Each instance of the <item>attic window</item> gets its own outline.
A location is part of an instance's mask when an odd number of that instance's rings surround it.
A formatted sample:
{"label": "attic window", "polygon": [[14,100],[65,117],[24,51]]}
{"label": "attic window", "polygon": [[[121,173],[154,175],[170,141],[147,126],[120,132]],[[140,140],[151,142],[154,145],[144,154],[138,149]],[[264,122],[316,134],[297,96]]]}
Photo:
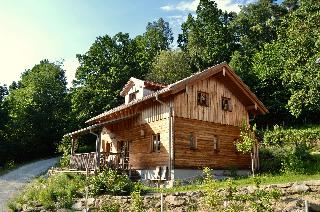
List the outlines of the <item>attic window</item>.
{"label": "attic window", "polygon": [[133,93],[129,94],[129,102],[130,102],[136,99],[136,93]]}
{"label": "attic window", "polygon": [[209,94],[205,92],[198,91],[197,96],[197,103],[198,105],[208,107],[209,105]]}
{"label": "attic window", "polygon": [[222,97],[222,110],[226,111],[230,111],[230,112],[232,111],[232,107],[231,100],[230,98]]}

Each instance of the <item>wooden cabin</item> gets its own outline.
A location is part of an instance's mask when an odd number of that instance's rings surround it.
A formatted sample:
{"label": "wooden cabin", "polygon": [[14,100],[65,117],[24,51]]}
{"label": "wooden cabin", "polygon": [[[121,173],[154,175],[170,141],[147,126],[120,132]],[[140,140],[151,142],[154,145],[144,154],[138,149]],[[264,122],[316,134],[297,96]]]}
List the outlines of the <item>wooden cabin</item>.
{"label": "wooden cabin", "polygon": [[72,150],[73,158],[70,164],[75,168],[85,168],[79,156],[97,166],[108,166],[123,169],[128,169],[137,171],[142,179],[162,179],[171,180],[181,178],[189,178],[198,175],[204,167],[210,167],[221,172],[232,169],[243,170],[250,170],[251,163],[250,156],[237,152],[234,144],[235,140],[239,138],[241,125],[244,121],[248,123],[250,115],[264,114],[268,112],[266,108],[235,73],[227,63],[222,63],[169,85],[165,85],[131,78],[123,88],[120,94],[125,98],[125,103],[90,119],[85,122],[90,126],[66,135],[73,137],[73,144],[81,133],[91,133],[97,136],[96,153],[77,155]]}

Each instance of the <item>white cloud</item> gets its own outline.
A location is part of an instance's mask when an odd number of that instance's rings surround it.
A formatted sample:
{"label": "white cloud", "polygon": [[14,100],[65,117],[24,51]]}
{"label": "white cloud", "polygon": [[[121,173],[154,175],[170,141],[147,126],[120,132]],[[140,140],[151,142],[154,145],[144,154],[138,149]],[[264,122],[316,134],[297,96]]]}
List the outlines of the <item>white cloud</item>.
{"label": "white cloud", "polygon": [[174,5],[167,5],[160,7],[160,8],[165,11],[171,11],[176,9],[172,6]]}
{"label": "white cloud", "polygon": [[160,8],[163,10],[168,11],[174,11],[178,10],[179,11],[192,12],[196,11],[198,5],[200,1],[201,0],[194,0],[190,2],[184,1],[182,1],[177,4],[166,5]]}
{"label": "white cloud", "polygon": [[[161,7],[162,10],[167,11],[174,11],[191,12],[195,12],[200,1],[201,0],[194,0],[192,1],[182,1],[176,4],[172,4],[166,5]],[[215,1],[217,4],[219,9],[230,12],[231,11],[238,12],[240,11],[240,7],[238,6],[242,3],[231,0],[217,0]],[[245,4],[253,2],[255,0],[247,0],[242,2]]]}

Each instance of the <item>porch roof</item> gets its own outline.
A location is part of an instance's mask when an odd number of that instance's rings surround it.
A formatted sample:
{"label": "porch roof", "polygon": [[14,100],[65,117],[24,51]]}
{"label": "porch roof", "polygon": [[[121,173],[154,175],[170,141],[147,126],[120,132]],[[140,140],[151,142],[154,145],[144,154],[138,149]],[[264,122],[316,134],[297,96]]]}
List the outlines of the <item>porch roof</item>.
{"label": "porch roof", "polygon": [[72,137],[78,135],[86,134],[92,131],[101,127],[116,123],[127,119],[132,118],[139,115],[141,113],[137,113],[133,114],[116,119],[114,119],[107,121],[95,124],[92,125],[72,132],[64,135],[64,137],[68,137],[68,136]]}

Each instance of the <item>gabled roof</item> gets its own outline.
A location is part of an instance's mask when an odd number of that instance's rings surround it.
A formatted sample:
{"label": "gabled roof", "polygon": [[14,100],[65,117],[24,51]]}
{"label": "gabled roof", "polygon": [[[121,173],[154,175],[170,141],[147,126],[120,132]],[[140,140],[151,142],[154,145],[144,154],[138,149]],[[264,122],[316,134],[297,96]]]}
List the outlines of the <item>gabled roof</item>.
{"label": "gabled roof", "polygon": [[159,90],[166,87],[166,85],[160,83],[156,83],[154,82],[141,80],[133,77],[131,77],[123,88],[121,92],[120,93],[121,96],[125,96],[134,85],[137,84],[143,85],[143,87],[149,88],[151,90]]}
{"label": "gabled roof", "polygon": [[204,71],[198,72],[188,77],[167,86],[162,89],[155,92],[140,99],[133,100],[127,104],[123,104],[96,116],[86,121],[87,124],[92,124],[97,122],[102,118],[125,109],[141,103],[161,95],[168,94],[168,95],[177,93],[185,89],[188,84],[191,84],[199,80],[202,80],[212,76],[217,76],[222,82],[245,102],[247,106],[247,110],[253,110],[257,114],[264,114],[268,112],[267,108],[263,104],[240,78],[241,77],[237,76],[230,66],[225,62],[223,62],[215,66],[205,69]]}

